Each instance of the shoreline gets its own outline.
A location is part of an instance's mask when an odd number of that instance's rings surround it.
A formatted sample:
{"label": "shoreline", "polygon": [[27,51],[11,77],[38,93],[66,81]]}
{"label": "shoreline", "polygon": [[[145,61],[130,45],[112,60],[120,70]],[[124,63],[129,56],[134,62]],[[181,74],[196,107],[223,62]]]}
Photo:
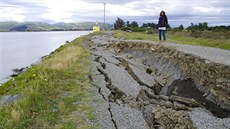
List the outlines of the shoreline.
{"label": "shoreline", "polygon": [[2,80],[0,80],[0,85],[2,85],[6,83],[12,79],[18,76],[23,73],[28,69],[33,66],[39,64],[42,60],[43,59],[47,57],[48,57],[58,49],[62,47],[64,45],[68,44],[69,42],[70,41],[66,41],[63,45],[61,45],[57,48],[48,54],[41,57],[36,61],[29,66],[19,68],[15,68],[11,69],[12,74],[8,75],[7,77]]}
{"label": "shoreline", "polygon": [[[1,74],[0,84],[3,84],[10,80],[12,75],[16,74],[17,75],[19,73],[13,71],[14,69],[17,70],[23,69],[31,66],[41,61],[44,57],[48,56],[52,53],[57,49],[75,39],[87,34],[91,33],[93,31],[37,31],[37,32],[42,34],[38,34],[40,38],[45,38],[45,40],[38,41],[40,42],[44,42],[40,45],[45,45],[48,47],[49,48],[39,47],[37,42],[35,42],[35,47],[31,46],[30,44],[31,38],[23,40],[23,44],[21,45],[28,45],[28,48],[23,46],[19,46],[23,53],[18,56],[16,55],[19,55],[15,52],[21,53],[21,51],[17,50],[16,51],[12,50],[11,46],[13,46],[13,48],[17,49],[18,47],[15,46],[14,43],[8,42],[7,38],[2,42],[1,43],[1,44],[6,43],[10,43],[10,47],[9,45],[5,47],[7,51],[4,51],[7,53],[4,55],[11,55],[10,57],[14,57],[11,60],[12,61],[17,60],[17,62],[11,63],[9,58],[9,62],[8,60],[8,56],[4,56],[5,62],[6,63],[1,65],[2,69],[3,67],[5,72]],[[19,33],[14,37],[18,38],[18,34],[24,38],[28,38],[24,36],[30,35],[28,36],[37,36],[36,32],[26,32],[23,34],[24,32],[19,32],[14,31],[16,32],[2,32],[3,36],[9,37],[10,36],[15,34],[13,33]],[[56,38],[54,36],[57,32],[57,36],[64,34],[66,34],[66,36],[62,36],[61,38]],[[37,52],[36,49],[38,47],[42,50],[39,52]],[[46,42],[50,42],[50,46],[49,44],[46,45]],[[50,34],[45,37],[43,36],[46,34]],[[8,50],[9,46],[10,48],[9,52]],[[52,39],[53,36],[55,39]],[[28,49],[28,53],[27,50],[24,49]],[[35,54],[31,54],[34,53],[35,51]],[[37,39],[36,37],[35,40]]]}
{"label": "shoreline", "polygon": [[36,30],[28,31],[0,31],[0,32],[4,32],[2,33],[7,32],[63,32],[67,31],[65,32],[74,31],[94,31],[89,29],[90,30],[85,29],[87,30],[44,30],[34,31]]}
{"label": "shoreline", "polygon": [[[18,68],[11,69],[12,73],[13,74],[11,74],[6,77],[2,79],[4,80],[0,80],[0,85],[2,85],[6,83],[12,79],[18,76],[23,73],[32,66],[36,65],[42,61],[43,57],[46,57],[50,55],[47,55],[46,56],[42,56],[39,60],[33,63],[29,66]],[[51,54],[53,52],[49,53]]]}
{"label": "shoreline", "polygon": [[[93,96],[87,76],[88,76],[90,62],[89,64],[88,58],[90,54],[79,44],[89,36],[82,36],[65,45],[56,49],[45,58],[38,64],[29,68],[24,73],[12,80],[6,83],[0,87],[0,110],[1,114],[0,125],[5,128],[45,128],[64,127],[71,122],[78,126],[80,125],[91,128],[93,126],[86,123],[85,120],[93,120],[92,108],[87,103],[89,99],[93,101]],[[15,117],[12,117],[12,113],[18,116],[15,124]],[[74,115],[83,113],[83,112],[87,114],[78,115]],[[8,122],[4,122],[7,120]]]}

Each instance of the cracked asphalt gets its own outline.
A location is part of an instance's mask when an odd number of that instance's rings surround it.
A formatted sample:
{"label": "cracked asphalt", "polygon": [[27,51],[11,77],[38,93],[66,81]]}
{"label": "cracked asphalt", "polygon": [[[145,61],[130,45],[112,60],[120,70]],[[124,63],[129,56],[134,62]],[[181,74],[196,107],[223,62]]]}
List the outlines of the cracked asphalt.
{"label": "cracked asphalt", "polygon": [[[93,36],[89,40],[88,48],[90,51],[93,62],[92,69],[92,84],[96,90],[95,96],[96,102],[91,104],[95,109],[97,117],[97,123],[104,129],[138,129],[161,128],[169,129],[174,128],[188,129],[199,128],[201,129],[206,128],[212,129],[217,127],[225,129],[230,128],[230,117],[219,118],[215,116],[207,109],[193,98],[185,98],[184,96],[180,96],[177,92],[179,87],[174,88],[172,85],[175,80],[186,80],[185,74],[181,71],[179,67],[174,65],[157,55],[144,57],[138,51],[130,49],[123,51],[109,46],[112,44],[118,44],[121,42],[140,42],[138,41],[122,41],[112,37],[112,32],[106,32],[106,33]],[[163,46],[176,46],[179,50],[192,55],[192,52],[182,46],[164,44]],[[206,59],[206,58],[205,54],[199,54],[195,51],[196,55]],[[218,60],[217,62],[229,65],[227,61],[223,62]],[[167,95],[170,88],[172,88],[171,92],[172,96]],[[149,53],[144,50],[142,52],[148,55]],[[226,113],[230,113],[230,110],[225,109]],[[210,58],[207,59],[215,62],[217,61]],[[205,120],[205,123],[200,121]],[[148,63],[149,60],[152,63]],[[176,82],[180,83],[182,82],[178,81]],[[141,41],[142,43],[146,41]],[[156,67],[151,67],[153,65]]]}

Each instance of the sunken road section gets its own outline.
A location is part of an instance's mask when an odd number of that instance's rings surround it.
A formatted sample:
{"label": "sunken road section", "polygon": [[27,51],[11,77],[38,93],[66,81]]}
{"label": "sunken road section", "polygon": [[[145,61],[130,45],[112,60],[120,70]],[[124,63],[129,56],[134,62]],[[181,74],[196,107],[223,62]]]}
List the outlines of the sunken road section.
{"label": "sunken road section", "polygon": [[172,47],[167,47],[154,43],[148,43],[137,41],[127,41],[116,39],[112,36],[113,32],[107,32],[102,34],[92,36],[88,41],[87,48],[91,51],[91,55],[93,64],[90,78],[92,85],[97,89],[96,98],[98,101],[92,104],[95,108],[97,116],[97,122],[102,128],[121,129],[125,128],[130,129],[135,129],[164,128],[168,129],[177,128],[186,129],[201,128],[221,128],[226,129],[230,128],[230,66],[222,64],[215,63],[197,56],[179,51]]}

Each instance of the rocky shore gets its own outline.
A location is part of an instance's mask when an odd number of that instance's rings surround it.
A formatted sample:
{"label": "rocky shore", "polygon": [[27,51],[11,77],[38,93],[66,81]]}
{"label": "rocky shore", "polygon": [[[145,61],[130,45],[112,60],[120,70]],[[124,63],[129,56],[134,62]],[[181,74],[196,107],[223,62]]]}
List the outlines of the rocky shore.
{"label": "rocky shore", "polygon": [[134,129],[163,128],[170,129],[174,128],[189,129],[197,128],[202,129],[206,128],[211,129],[219,128],[224,129],[230,128],[230,77],[230,66],[225,64],[214,62],[195,54],[188,53],[181,51],[174,47],[167,45],[162,45],[152,42],[128,41],[113,38],[111,31],[91,37],[88,42],[88,48],[91,52],[91,56],[93,61],[91,81],[93,86],[97,89],[97,99],[100,103],[91,103],[95,108],[99,125],[103,128],[114,128],[121,129],[125,128]]}

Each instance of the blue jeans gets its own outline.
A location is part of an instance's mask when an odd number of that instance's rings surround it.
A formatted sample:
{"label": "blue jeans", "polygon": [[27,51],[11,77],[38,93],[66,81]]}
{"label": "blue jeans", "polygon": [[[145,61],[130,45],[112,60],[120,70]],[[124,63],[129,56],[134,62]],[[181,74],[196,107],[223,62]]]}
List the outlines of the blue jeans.
{"label": "blue jeans", "polygon": [[165,31],[167,30],[159,30],[159,40],[161,40],[162,34],[165,41],[166,40]]}

